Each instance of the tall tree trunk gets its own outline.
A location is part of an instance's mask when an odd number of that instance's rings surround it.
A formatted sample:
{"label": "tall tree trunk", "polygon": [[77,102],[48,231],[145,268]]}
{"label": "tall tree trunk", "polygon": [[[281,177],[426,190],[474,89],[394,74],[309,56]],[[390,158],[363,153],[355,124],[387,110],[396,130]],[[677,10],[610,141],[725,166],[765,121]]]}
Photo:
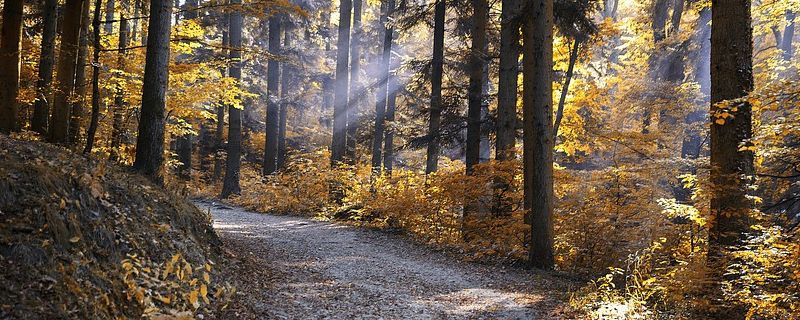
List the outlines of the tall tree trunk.
{"label": "tall tree trunk", "polygon": [[388,91],[388,79],[390,70],[391,56],[391,51],[393,43],[393,27],[389,24],[389,18],[394,10],[395,4],[394,0],[382,0],[382,7],[383,11],[379,25],[384,36],[383,41],[380,69],[378,75],[378,86],[376,92],[376,112],[374,126],[374,130],[371,162],[373,173],[380,173],[382,161],[382,150],[384,141],[386,108]]}
{"label": "tall tree trunk", "polygon": [[346,154],[347,126],[347,115],[349,74],[348,64],[350,41],[350,24],[352,4],[350,0],[341,0],[339,11],[339,24],[337,46],[337,62],[335,79],[333,133],[331,153],[331,165],[338,165],[343,161]]}
{"label": "tall tree trunk", "polygon": [[479,164],[491,160],[491,146],[490,135],[492,131],[492,127],[489,122],[489,114],[490,90],[491,82],[489,78],[490,58],[488,58],[488,42],[485,51],[487,57],[483,65],[482,70],[483,76],[482,74],[483,82],[481,88],[481,98],[480,127]]}
{"label": "tall tree trunk", "polygon": [[[742,144],[753,145],[749,141],[752,136],[751,105],[746,101],[738,101],[724,109],[719,106],[720,102],[738,99],[746,96],[752,91],[754,84],[752,69],[752,46],[751,5],[750,1],[713,1],[711,9],[712,16],[711,35],[711,131],[710,135],[711,153],[711,182],[713,186],[711,195],[708,262],[713,274],[715,285],[711,290],[719,295],[717,314],[719,319],[744,319],[744,308],[723,300],[721,296],[721,287],[728,261],[727,253],[730,247],[742,244],[744,233],[749,230],[750,221],[748,217],[751,204],[746,196],[749,183],[748,177],[754,174],[753,164],[754,154],[749,148],[741,149]],[[734,116],[723,118],[716,117],[724,111]]]}
{"label": "tall tree trunk", "polygon": [[55,57],[55,42],[57,27],[57,20],[58,0],[44,0],[42,14],[43,24],[40,59],[38,71],[37,87],[37,95],[34,107],[33,115],[31,121],[31,129],[43,135],[47,133],[47,124],[52,94],[52,87],[53,69]]}
{"label": "tall tree trunk", "polygon": [[794,23],[795,16],[795,12],[790,10],[786,11],[786,17],[788,24],[784,29],[784,31],[781,43],[780,48],[783,52],[782,56],[784,60],[789,61],[793,58],[793,46],[792,44],[794,36],[795,28],[795,21]]}
{"label": "tall tree trunk", "polygon": [[20,70],[21,60],[21,47],[22,21],[23,5],[22,1],[16,0],[5,0],[3,7],[3,16],[2,33],[0,36],[0,132],[5,133],[9,133],[19,129],[17,122],[17,97],[19,89]]}
{"label": "tall tree trunk", "polygon": [[115,4],[115,0],[107,0],[106,4],[105,13],[105,17],[106,23],[104,24],[105,30],[104,30],[106,34],[112,34],[113,32],[113,23],[109,21],[114,21]]}
{"label": "tall tree trunk", "polygon": [[[241,110],[233,106],[229,106],[229,122],[227,152],[226,171],[221,194],[221,198],[225,198],[233,194],[237,194],[241,191],[239,182],[241,155]],[[229,76],[239,81],[241,80],[241,63],[242,29],[243,19],[241,11],[231,11],[229,21],[229,28],[230,54],[231,63],[229,67]],[[231,4],[240,4],[242,0],[231,0]]]}
{"label": "tall tree trunk", "polygon": [[54,95],[53,108],[50,120],[48,135],[48,141],[52,143],[65,144],[68,142],[68,132],[70,117],[70,110],[69,99],[74,92],[76,63],[78,51],[78,40],[81,26],[83,1],[89,0],[66,0],[63,13],[63,21],[61,27],[61,39],[56,76],[57,82],[57,86]]}
{"label": "tall tree trunk", "polygon": [[431,173],[438,170],[438,160],[440,153],[440,127],[442,107],[442,87],[444,52],[444,43],[446,4],[446,0],[438,0],[435,4],[433,46],[431,73],[431,97],[428,132],[429,142],[427,150],[426,173]]}
{"label": "tall tree trunk", "polygon": [[672,14],[671,19],[671,35],[680,33],[680,24],[682,17],[684,9],[684,0],[674,0],[673,6],[674,5]]}
{"label": "tall tree trunk", "polygon": [[554,265],[553,242],[553,226],[552,222],[554,195],[553,190],[552,82],[553,34],[553,0],[527,0],[528,6],[533,16],[525,20],[523,31],[523,98],[524,122],[524,204],[530,215],[531,233],[529,251],[529,262],[531,266],[544,269],[552,269]]}
{"label": "tall tree trunk", "polygon": [[150,16],[148,24],[148,34],[146,58],[143,83],[141,113],[138,128],[136,155],[133,168],[157,182],[162,182],[161,172],[163,161],[165,118],[165,103],[169,72],[169,47],[172,7],[172,0],[150,0]]}
{"label": "tall tree trunk", "polygon": [[[277,168],[282,170],[285,166],[286,156],[286,130],[289,102],[288,103],[290,79],[289,65],[283,62],[282,65],[280,99],[279,132],[278,130],[277,162]],[[285,55],[291,47],[291,38],[292,28],[287,24],[284,31],[284,40],[283,51]]]}
{"label": "tall tree trunk", "polygon": [[[95,0],[94,14],[92,23],[93,27],[93,38],[92,89],[92,110],[90,123],[87,132],[86,144],[83,152],[87,154],[92,150],[98,125],[100,109],[100,100],[99,77],[100,68],[99,63],[101,46],[100,37],[100,18],[101,0]],[[120,24],[120,34],[125,34],[122,21]]]}
{"label": "tall tree trunk", "polygon": [[506,160],[515,158],[515,149],[517,115],[517,102],[519,50],[519,40],[520,26],[519,22],[520,8],[520,0],[503,0],[501,16],[501,30],[498,85],[497,126],[495,156],[497,160]]}
{"label": "tall tree trunk", "polygon": [[483,102],[484,66],[487,62],[486,41],[486,28],[488,16],[488,5],[486,0],[472,0],[473,11],[471,35],[472,39],[470,59],[468,70],[469,76],[467,123],[467,135],[465,156],[466,172],[471,175],[474,165],[479,164],[480,154],[481,109]]}
{"label": "tall tree trunk", "polygon": [[[175,148],[177,159],[180,163],[177,167],[177,174],[179,178],[185,181],[190,179],[192,167],[193,133],[185,133],[175,137]],[[184,11],[184,15],[176,15],[175,20],[176,25],[180,23],[180,18],[189,19],[195,15],[196,10],[189,10],[188,6],[188,2],[184,2],[183,7]],[[179,55],[176,60],[180,63],[184,63],[189,59],[189,55]],[[186,123],[191,127],[191,123],[190,119],[185,119]],[[176,7],[180,5],[179,1],[175,0],[175,5]]]}
{"label": "tall tree trunk", "polygon": [[[280,112],[278,103],[280,80],[280,62],[274,59],[270,59],[268,63],[267,88],[267,94],[268,98],[267,105],[265,149],[263,168],[263,175],[273,174],[277,168],[277,160],[278,138],[280,122],[279,115]],[[269,51],[274,54],[280,54],[281,30],[281,17],[278,15],[273,15],[269,20]]]}
{"label": "tall tree trunk", "polygon": [[362,0],[353,0],[353,17],[352,36],[350,46],[350,93],[351,97],[347,106],[347,128],[346,151],[345,160],[350,164],[354,164],[356,159],[356,139],[358,128],[360,104],[362,92],[359,80],[361,48],[360,49],[361,33]]}
{"label": "tall tree trunk", "polygon": [[88,54],[89,36],[89,25],[91,20],[89,14],[90,0],[85,0],[83,4],[83,9],[82,18],[79,41],[79,46],[76,64],[75,85],[75,97],[70,103],[70,118],[68,130],[69,132],[69,144],[74,145],[78,145],[81,127],[83,121],[86,98],[86,90],[87,86],[86,75],[86,63]]}
{"label": "tall tree trunk", "polygon": [[[127,105],[125,101],[125,86],[119,81],[115,86],[114,106],[112,124],[111,151],[111,161],[117,161],[120,157],[120,151],[121,141],[124,129],[123,126],[124,113]],[[127,47],[129,44],[129,35],[128,21],[126,18],[126,4],[123,4],[120,16],[120,24],[119,28],[117,61],[119,70],[124,71],[127,64]]]}
{"label": "tall tree trunk", "polygon": [[[224,141],[225,105],[220,102],[217,107],[216,114],[216,126],[214,148],[215,146],[214,164],[213,181],[217,182],[222,175],[223,164],[222,161],[222,153],[224,149]],[[221,26],[222,30],[222,47],[224,48],[229,47],[230,43],[229,36],[230,14],[224,13],[222,16]],[[226,67],[222,67],[220,71],[222,76],[226,76]],[[228,54],[228,50],[223,48],[223,55]]]}
{"label": "tall tree trunk", "polygon": [[394,125],[396,109],[396,99],[399,88],[397,82],[396,74],[397,62],[392,62],[387,81],[388,83],[388,91],[387,100],[385,121],[387,125],[385,129],[384,153],[383,164],[385,172],[389,175],[392,174],[394,161]]}

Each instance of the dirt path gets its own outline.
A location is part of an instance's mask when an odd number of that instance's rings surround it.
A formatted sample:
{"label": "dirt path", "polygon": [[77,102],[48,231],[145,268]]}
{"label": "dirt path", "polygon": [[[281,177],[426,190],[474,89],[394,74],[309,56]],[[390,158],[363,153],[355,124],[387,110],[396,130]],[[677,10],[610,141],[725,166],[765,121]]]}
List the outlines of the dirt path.
{"label": "dirt path", "polygon": [[563,280],[558,281],[545,275],[519,269],[508,269],[458,261],[453,257],[413,243],[401,236],[379,231],[362,229],[298,217],[258,214],[233,207],[198,201],[198,207],[213,214],[214,226],[229,252],[242,261],[234,267],[241,299],[228,313],[239,318],[300,319],[316,318],[369,319],[441,319],[458,318],[503,319],[562,318],[560,304],[552,295],[565,291]]}

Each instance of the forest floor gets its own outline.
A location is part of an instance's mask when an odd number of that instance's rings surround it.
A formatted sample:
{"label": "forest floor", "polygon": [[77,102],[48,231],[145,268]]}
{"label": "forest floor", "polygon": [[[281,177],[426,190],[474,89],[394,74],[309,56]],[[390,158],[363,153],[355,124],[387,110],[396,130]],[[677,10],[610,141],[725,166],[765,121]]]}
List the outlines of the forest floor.
{"label": "forest floor", "polygon": [[576,283],[545,273],[516,268],[460,261],[456,255],[414,242],[400,234],[314,220],[305,217],[262,214],[227,205],[200,200],[196,204],[201,210],[212,212],[214,226],[229,254],[238,260],[229,271],[235,280],[239,298],[227,312],[230,317],[242,318],[302,319],[306,318],[379,319],[444,319],[451,318],[498,319],[571,318],[575,316],[565,304],[566,293],[575,289]]}

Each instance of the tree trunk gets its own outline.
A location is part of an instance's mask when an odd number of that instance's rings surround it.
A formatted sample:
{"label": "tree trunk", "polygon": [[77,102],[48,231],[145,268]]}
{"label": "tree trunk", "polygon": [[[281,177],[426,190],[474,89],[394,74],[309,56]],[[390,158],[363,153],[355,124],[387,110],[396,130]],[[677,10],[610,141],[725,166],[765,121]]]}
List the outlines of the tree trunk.
{"label": "tree trunk", "polygon": [[17,122],[17,97],[19,89],[20,70],[21,60],[21,47],[22,21],[23,5],[22,1],[16,0],[5,0],[3,8],[3,16],[2,33],[0,40],[0,132],[4,133],[8,133],[19,130]]}
{"label": "tree trunk", "polygon": [[112,34],[113,32],[113,23],[109,21],[114,21],[115,4],[115,0],[107,0],[106,4],[105,13],[105,18],[104,18],[106,21],[104,25],[106,34]]}
{"label": "tree trunk", "polygon": [[348,61],[349,55],[350,38],[351,0],[341,0],[339,11],[339,24],[337,46],[337,62],[335,79],[333,132],[331,154],[331,164],[335,166],[339,164],[343,161],[346,154],[347,126],[348,87],[349,79]]}
{"label": "tree trunk", "polygon": [[554,143],[557,138],[558,132],[563,115],[566,100],[573,75],[574,71],[574,67],[577,61],[580,43],[577,39],[573,41],[569,60],[567,72],[566,73],[562,90],[560,96],[555,119],[553,126],[553,137]]}
{"label": "tree trunk", "polygon": [[529,262],[532,267],[551,270],[554,266],[553,241],[553,226],[552,222],[554,195],[553,190],[552,82],[553,34],[553,0],[528,0],[528,7],[533,15],[525,21],[523,29],[523,98],[524,122],[524,204],[530,215],[531,231],[529,254]]}
{"label": "tree trunk", "polygon": [[84,116],[84,110],[85,106],[87,81],[86,80],[86,63],[88,54],[89,36],[89,25],[91,20],[89,14],[90,0],[85,0],[83,4],[83,9],[79,40],[78,55],[77,54],[74,95],[74,99],[70,103],[70,118],[68,130],[69,134],[69,145],[77,145],[79,141],[80,131]]}
{"label": "tree trunk", "polygon": [[[395,126],[396,100],[399,89],[397,81],[396,71],[400,62],[390,57],[390,68],[387,80],[387,86],[388,90],[387,99],[385,123],[386,121],[384,148],[384,153],[383,164],[385,172],[390,176],[392,173],[394,161],[394,146],[393,142]],[[392,38],[396,37],[393,30]]]}
{"label": "tree trunk", "polygon": [[[220,197],[225,198],[233,194],[239,194],[241,190],[239,181],[241,156],[241,110],[229,105],[229,122],[227,152],[226,168],[226,172]],[[229,76],[237,80],[241,80],[241,63],[242,29],[243,19],[241,11],[231,11],[229,21],[229,28],[230,54],[231,63],[229,67]],[[242,0],[231,0],[231,4],[240,4]]]}
{"label": "tree trunk", "polygon": [[[288,64],[282,63],[280,99],[279,132],[278,130],[277,162],[277,168],[282,170],[285,166],[286,156],[286,129],[289,103],[288,101],[289,95],[290,77]],[[291,33],[292,29],[287,25],[284,31],[284,44],[283,49],[285,55],[291,47]]]}
{"label": "tree trunk", "polygon": [[789,23],[784,29],[784,31],[780,47],[783,53],[783,59],[787,61],[791,61],[793,54],[793,49],[792,44],[794,36],[795,22],[794,23],[795,16],[795,12],[790,10],[786,12],[786,18]]}
{"label": "tree trunk", "polygon": [[[280,112],[278,103],[280,80],[280,62],[274,59],[270,59],[268,63],[267,95],[268,97],[267,105],[265,149],[263,169],[263,174],[268,175],[276,172],[277,163],[278,138],[280,122]],[[269,20],[269,51],[274,54],[280,54],[281,30],[281,17],[278,15],[273,15]]]}
{"label": "tree trunk", "polygon": [[133,168],[157,182],[162,182],[161,172],[163,161],[165,118],[165,102],[169,71],[169,47],[172,7],[172,0],[151,0],[150,7],[151,14],[149,18],[147,48],[143,84],[141,113],[138,128],[136,155]]}
{"label": "tree trunk", "polygon": [[[94,14],[92,23],[93,27],[93,38],[92,89],[92,110],[90,123],[87,132],[86,144],[83,152],[87,154],[92,150],[98,125],[100,109],[100,99],[99,78],[100,52],[101,48],[100,39],[100,18],[101,0],[95,0]],[[123,27],[123,22],[120,25],[120,34],[124,34]]]}
{"label": "tree trunk", "polygon": [[671,19],[671,35],[680,33],[680,24],[682,16],[684,9],[684,0],[674,0],[674,5],[672,14]]}
{"label": "tree trunk", "polygon": [[444,54],[444,41],[446,6],[445,0],[437,0],[435,5],[434,20],[434,31],[431,73],[431,97],[428,134],[429,140],[427,150],[426,173],[431,173],[438,170],[438,160],[440,153],[440,127],[442,107],[442,86]]}
{"label": "tree trunk", "polygon": [[31,121],[31,129],[36,132],[45,135],[47,131],[47,124],[52,94],[52,88],[53,68],[55,57],[55,43],[57,27],[57,22],[58,0],[44,0],[42,13],[43,21],[40,61],[38,70],[37,93],[33,115]]}
{"label": "tree trunk", "polygon": [[471,35],[472,41],[470,59],[468,70],[469,76],[468,99],[467,124],[467,135],[465,156],[466,172],[470,175],[473,171],[473,166],[479,163],[480,157],[481,115],[481,110],[483,102],[484,67],[487,62],[486,41],[486,28],[488,16],[488,5],[486,0],[472,0],[473,12]]}
{"label": "tree trunk", "polygon": [[[114,161],[120,159],[120,155],[119,150],[123,133],[123,122],[124,112],[126,108],[125,95],[125,86],[117,82],[115,90],[114,106],[112,124],[111,153],[111,160]],[[129,33],[128,22],[125,15],[124,4],[122,12],[121,10],[118,43],[118,51],[117,55],[118,69],[125,70],[127,62],[127,51],[126,49],[129,44],[129,40],[128,33]]]}
{"label": "tree trunk", "polygon": [[362,0],[352,0],[353,4],[353,16],[352,37],[350,45],[350,92],[351,96],[347,108],[347,132],[345,161],[350,164],[354,164],[356,159],[356,147],[360,105],[361,97],[358,96],[365,94],[361,90],[361,86],[359,80],[361,47],[360,49],[361,33]]}
{"label": "tree trunk", "polygon": [[[218,181],[222,175],[223,164],[222,157],[222,153],[224,149],[224,128],[225,106],[223,103],[219,103],[216,112],[216,126],[214,146],[215,147],[214,164],[213,181]],[[228,48],[230,44],[229,37],[230,14],[224,12],[221,23],[222,33],[222,44],[223,48]],[[222,67],[220,71],[221,76],[226,76],[226,67]],[[223,55],[228,54],[228,49],[223,49],[223,54]]]}
{"label": "tree trunk", "polygon": [[75,84],[75,74],[78,49],[78,42],[82,20],[83,2],[89,0],[66,0],[64,7],[63,18],[61,29],[61,39],[56,78],[57,80],[57,86],[54,95],[53,109],[50,120],[48,135],[48,141],[52,143],[65,144],[68,142],[68,132],[70,117],[70,109],[69,98],[73,95]]}
{"label": "tree trunk", "polygon": [[382,3],[382,15],[379,25],[384,35],[380,68],[378,75],[378,86],[376,90],[376,112],[375,116],[371,163],[373,173],[377,174],[381,172],[382,156],[382,149],[384,141],[386,109],[388,90],[388,79],[390,70],[391,56],[391,51],[393,43],[393,28],[389,24],[389,18],[394,10],[395,4],[394,0],[384,0]]}
{"label": "tree trunk", "polygon": [[[751,205],[746,196],[749,183],[748,177],[753,175],[753,152],[749,149],[739,150],[744,142],[748,146],[753,146],[748,140],[752,137],[751,106],[747,101],[735,102],[723,110],[718,103],[745,97],[752,91],[754,84],[752,69],[752,48],[751,5],[750,1],[713,1],[711,9],[712,16],[711,35],[711,129],[710,137],[711,149],[711,182],[713,187],[711,196],[708,261],[715,285],[711,290],[717,294],[718,301],[717,316],[721,319],[737,319],[744,318],[744,308],[723,300],[721,296],[721,287],[728,261],[727,253],[730,247],[742,244],[744,233],[749,230],[750,221],[748,217]],[[716,117],[724,111],[734,116],[725,118]]]}
{"label": "tree trunk", "polygon": [[520,0],[503,0],[501,16],[501,30],[498,85],[497,125],[495,158],[499,160],[515,159],[515,149],[517,117],[517,102],[519,50],[519,41],[520,25],[519,20]]}

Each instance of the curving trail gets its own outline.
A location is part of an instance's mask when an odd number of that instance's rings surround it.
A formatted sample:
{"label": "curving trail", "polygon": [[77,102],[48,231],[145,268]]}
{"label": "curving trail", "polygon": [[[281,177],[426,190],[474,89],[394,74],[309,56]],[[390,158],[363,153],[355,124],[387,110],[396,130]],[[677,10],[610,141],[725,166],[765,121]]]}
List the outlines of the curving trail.
{"label": "curving trail", "polygon": [[302,319],[316,318],[355,319],[545,319],[570,317],[561,312],[561,300],[567,288],[563,279],[558,280],[544,274],[517,269],[463,262],[452,256],[412,242],[401,236],[379,231],[362,229],[295,216],[282,216],[254,213],[238,208],[206,202],[196,202],[199,209],[212,212],[215,228],[229,253],[240,260],[230,271],[238,281],[239,300],[232,305],[227,315],[239,318]]}

